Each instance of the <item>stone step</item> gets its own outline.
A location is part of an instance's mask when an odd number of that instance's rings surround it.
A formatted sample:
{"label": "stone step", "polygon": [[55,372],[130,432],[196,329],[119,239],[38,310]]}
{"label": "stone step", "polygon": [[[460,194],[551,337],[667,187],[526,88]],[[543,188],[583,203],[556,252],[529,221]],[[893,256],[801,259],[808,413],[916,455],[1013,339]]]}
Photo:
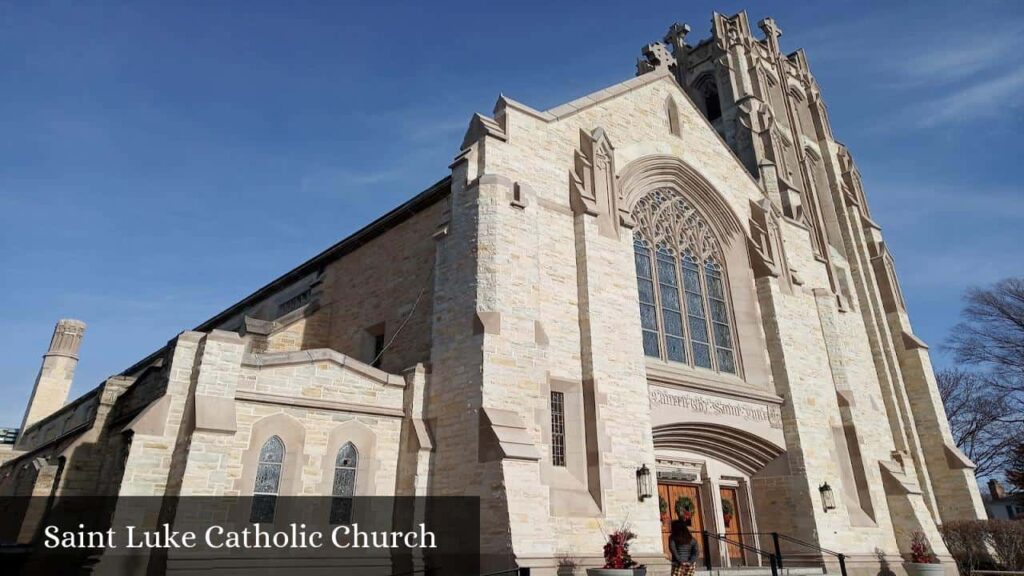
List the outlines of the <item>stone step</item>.
{"label": "stone step", "polygon": [[[771,576],[771,569],[768,567],[715,567],[711,571],[703,570],[699,570],[695,571],[695,576]],[[820,576],[826,572],[822,567],[795,567],[793,568],[782,568],[778,569],[778,576]]]}

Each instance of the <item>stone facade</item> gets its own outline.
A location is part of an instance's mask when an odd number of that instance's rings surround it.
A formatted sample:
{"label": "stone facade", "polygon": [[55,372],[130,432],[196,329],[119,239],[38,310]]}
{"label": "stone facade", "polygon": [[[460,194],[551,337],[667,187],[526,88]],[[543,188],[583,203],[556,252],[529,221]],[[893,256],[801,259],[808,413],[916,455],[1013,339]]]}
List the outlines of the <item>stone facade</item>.
{"label": "stone facade", "polygon": [[[279,494],[330,495],[335,454],[350,441],[360,452],[354,492],[359,495],[472,495],[481,498],[484,572],[519,564],[552,575],[558,565],[598,565],[605,532],[627,523],[638,536],[632,552],[655,573],[668,573],[662,535],[674,517],[752,547],[771,547],[763,533],[776,532],[846,555],[850,571],[876,574],[881,561],[898,572],[914,531],[924,531],[942,560],[953,566],[935,527],[945,521],[985,516],[970,463],[952,442],[925,344],[914,336],[882,232],[872,220],[851,153],[833,139],[821,95],[802,53],[781,54],[775,22],[762,20],[763,39],[753,36],[745,13],[713,17],[712,37],[690,46],[684,24],[644,49],[634,78],[545,112],[501,96],[491,116],[474,115],[448,177],[368,226],[63,408],[71,373],[43,367],[14,456],[0,471],[2,494],[251,495],[261,449],[274,436],[285,446]],[[753,565],[762,560],[732,543],[712,539],[703,554],[716,566]],[[811,547],[783,542],[787,562],[831,565],[836,559]],[[639,498],[637,474],[649,469],[658,492]],[[21,537],[30,539],[40,518],[26,513]]]}

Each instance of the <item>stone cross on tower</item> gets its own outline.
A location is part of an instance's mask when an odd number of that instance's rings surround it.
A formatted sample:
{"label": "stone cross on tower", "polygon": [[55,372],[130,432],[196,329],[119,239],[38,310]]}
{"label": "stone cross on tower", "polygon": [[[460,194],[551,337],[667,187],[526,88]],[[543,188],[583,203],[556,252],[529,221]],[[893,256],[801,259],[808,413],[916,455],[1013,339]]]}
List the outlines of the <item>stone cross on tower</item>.
{"label": "stone cross on tower", "polygon": [[636,75],[638,76],[666,67],[670,68],[675,66],[675,59],[663,43],[659,42],[648,44],[642,48],[642,58],[637,59],[637,70]]}
{"label": "stone cross on tower", "polygon": [[773,19],[768,17],[759,21],[758,26],[764,33],[768,44],[774,54],[778,54],[780,51],[778,40],[778,38],[782,36],[782,32]]}
{"label": "stone cross on tower", "polygon": [[683,48],[687,46],[685,40],[686,35],[692,30],[688,24],[678,22],[671,25],[663,41],[672,46],[674,53],[678,59],[683,53]]}

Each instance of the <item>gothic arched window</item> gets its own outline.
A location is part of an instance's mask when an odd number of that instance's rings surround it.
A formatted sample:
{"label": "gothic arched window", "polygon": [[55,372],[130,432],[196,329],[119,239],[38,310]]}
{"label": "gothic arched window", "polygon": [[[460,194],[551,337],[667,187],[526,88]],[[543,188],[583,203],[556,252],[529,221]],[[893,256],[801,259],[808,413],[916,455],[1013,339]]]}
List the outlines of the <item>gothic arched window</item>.
{"label": "gothic arched window", "polygon": [[356,475],[358,463],[358,450],[351,442],[347,442],[339,450],[336,457],[332,489],[331,524],[351,524],[353,499],[355,491]]}
{"label": "gothic arched window", "polygon": [[634,230],[634,247],[644,351],[647,356],[731,374],[738,373],[723,253],[719,242],[701,215],[681,195],[670,189],[658,189],[640,199],[632,212],[637,225]]}
{"label": "gothic arched window", "polygon": [[250,521],[255,523],[264,522],[272,522],[275,514],[277,496],[278,496],[285,454],[285,446],[283,442],[278,436],[274,435],[265,442],[260,450],[253,493]]}

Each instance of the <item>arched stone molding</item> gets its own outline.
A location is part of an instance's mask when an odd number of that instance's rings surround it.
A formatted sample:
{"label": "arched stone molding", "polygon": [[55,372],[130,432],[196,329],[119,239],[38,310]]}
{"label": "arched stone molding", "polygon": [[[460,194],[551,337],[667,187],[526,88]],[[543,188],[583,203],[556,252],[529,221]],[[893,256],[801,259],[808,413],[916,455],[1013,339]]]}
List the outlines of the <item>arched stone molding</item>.
{"label": "arched stone molding", "polygon": [[638,200],[645,194],[658,188],[673,188],[693,203],[715,230],[719,240],[725,247],[737,242],[737,238],[743,234],[743,228],[740,220],[728,205],[721,194],[702,176],[693,168],[677,157],[666,155],[650,155],[636,159],[623,168],[619,175],[619,189],[625,212],[631,213]]}
{"label": "arched stone molding", "polygon": [[338,425],[330,432],[325,453],[321,462],[322,474],[319,492],[321,496],[332,496],[333,481],[335,470],[335,462],[338,452],[346,443],[351,442],[356,449],[358,456],[354,496],[373,496],[378,494],[376,483],[376,477],[380,464],[376,449],[377,438],[376,433],[363,423],[353,420]]}
{"label": "arched stone molding", "polygon": [[[739,377],[689,369],[679,375],[684,382],[690,376],[699,374],[701,378],[714,379],[730,385],[745,383],[763,390],[768,390],[770,385],[770,369],[763,351],[766,347],[754,285],[754,276],[748,252],[748,236],[745,228],[722,194],[694,168],[675,156],[656,154],[637,158],[624,167],[618,178],[620,200],[623,211],[631,214],[640,199],[647,194],[659,189],[670,189],[677,193],[693,207],[710,227],[710,231],[721,247],[738,351]],[[674,370],[675,364],[662,362],[667,369]],[[629,225],[635,225],[631,215]]]}
{"label": "arched stone molding", "polygon": [[285,448],[285,456],[282,468],[281,482],[278,492],[279,496],[292,496],[300,494],[302,486],[302,470],[305,436],[305,428],[298,420],[284,413],[279,413],[262,418],[255,422],[250,433],[249,444],[242,456],[242,474],[240,480],[239,493],[244,496],[252,496],[260,451],[266,441],[276,435],[283,441]]}
{"label": "arched stone molding", "polygon": [[653,432],[655,450],[668,449],[700,454],[729,464],[750,477],[755,474],[785,452],[784,448],[770,441],[746,431],[729,426],[711,423],[691,423],[682,422],[654,427]]}

